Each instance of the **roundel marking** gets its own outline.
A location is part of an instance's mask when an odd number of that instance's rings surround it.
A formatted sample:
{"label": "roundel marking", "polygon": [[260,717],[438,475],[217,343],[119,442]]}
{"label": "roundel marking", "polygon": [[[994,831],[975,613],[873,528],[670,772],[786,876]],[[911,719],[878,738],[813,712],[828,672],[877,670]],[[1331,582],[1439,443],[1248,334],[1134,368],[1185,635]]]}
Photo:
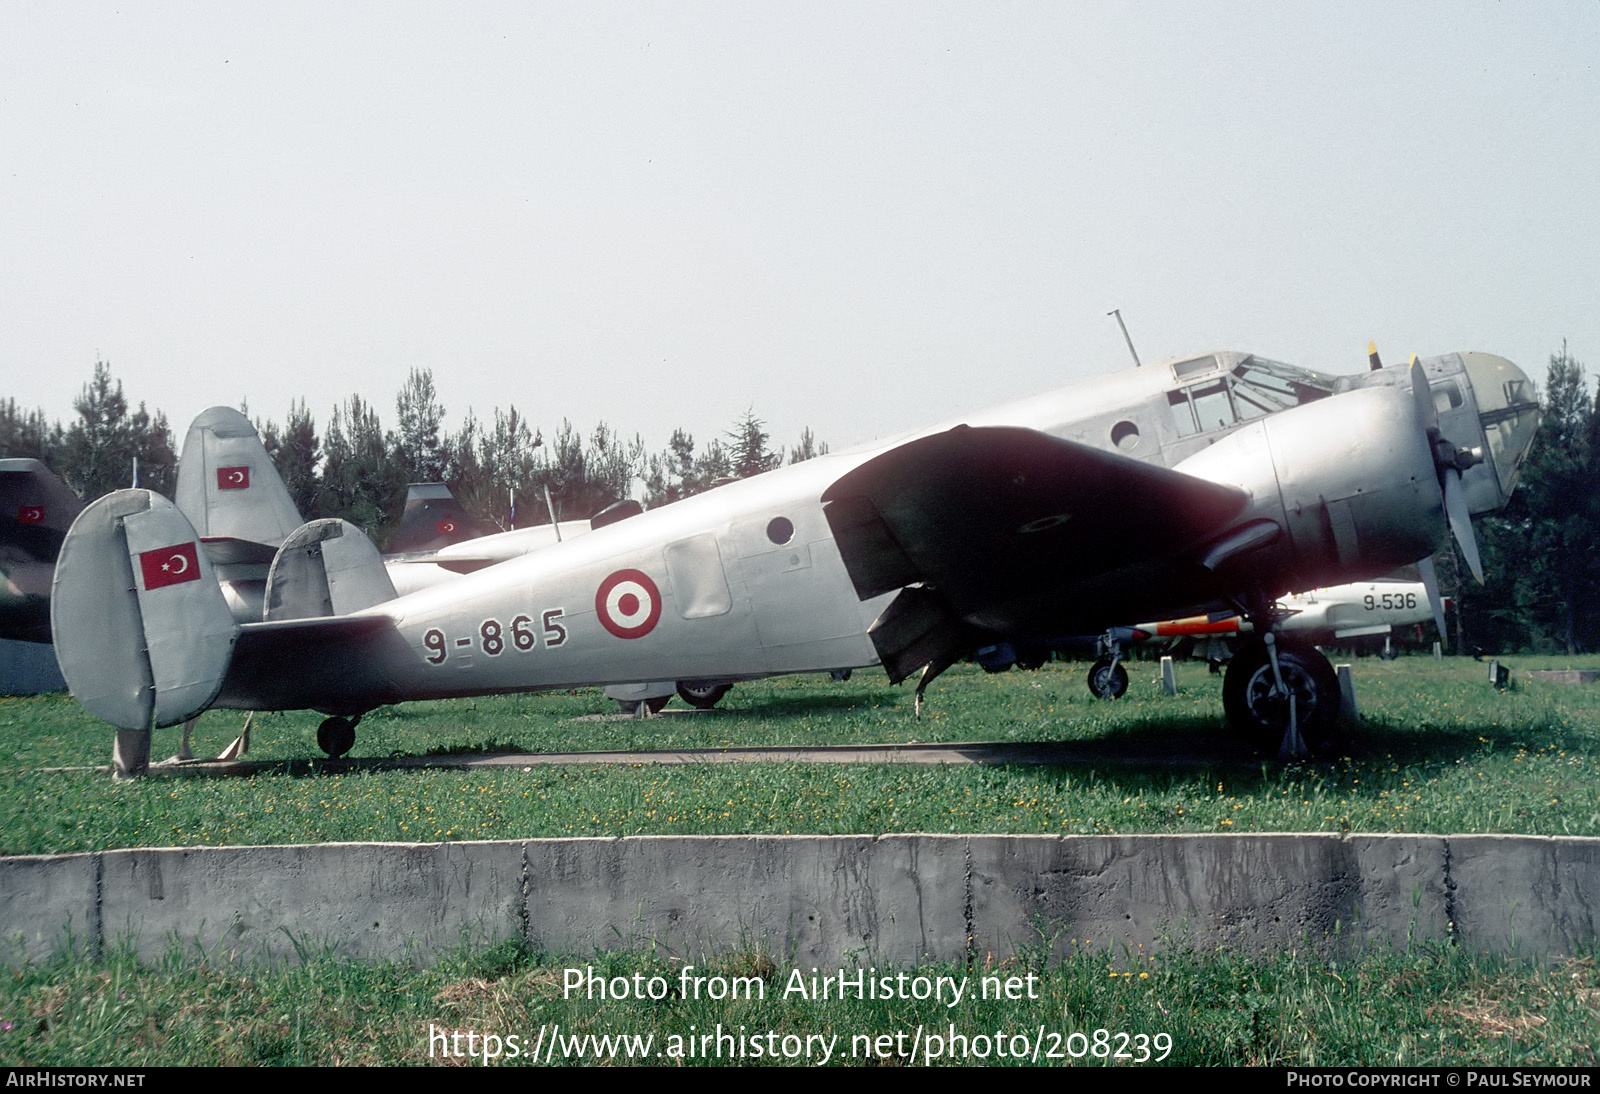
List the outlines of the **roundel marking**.
{"label": "roundel marking", "polygon": [[612,574],[602,581],[596,593],[595,606],[598,618],[607,631],[618,638],[631,639],[643,637],[653,629],[659,620],[662,608],[659,590],[651,578],[641,570],[625,569]]}
{"label": "roundel marking", "polygon": [[1018,532],[1024,534],[1030,534],[1048,530],[1064,524],[1071,519],[1071,513],[1059,513],[1030,521],[1020,526]]}

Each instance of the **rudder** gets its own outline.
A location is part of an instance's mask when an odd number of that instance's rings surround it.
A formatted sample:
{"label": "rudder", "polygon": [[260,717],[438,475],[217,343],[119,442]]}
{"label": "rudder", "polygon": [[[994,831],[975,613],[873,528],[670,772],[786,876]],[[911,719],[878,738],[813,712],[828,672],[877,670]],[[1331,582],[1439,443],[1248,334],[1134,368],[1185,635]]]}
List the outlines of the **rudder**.
{"label": "rudder", "polygon": [[51,617],[58,663],[72,693],[93,713],[121,729],[140,730],[176,724],[205,710],[220,691],[238,631],[194,527],[170,501],[149,491],[131,488],[106,495],[80,512],[61,547],[52,588]]}

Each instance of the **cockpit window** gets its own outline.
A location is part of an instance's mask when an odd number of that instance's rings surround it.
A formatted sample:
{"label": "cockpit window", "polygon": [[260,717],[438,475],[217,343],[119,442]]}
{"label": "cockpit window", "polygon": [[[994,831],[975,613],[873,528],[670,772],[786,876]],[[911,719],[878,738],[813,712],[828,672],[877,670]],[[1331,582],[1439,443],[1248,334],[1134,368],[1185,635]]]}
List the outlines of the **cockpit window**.
{"label": "cockpit window", "polygon": [[1252,356],[1246,358],[1229,373],[1168,393],[1168,399],[1179,438],[1215,431],[1325,397],[1333,392],[1334,379],[1330,376]]}
{"label": "cockpit window", "polygon": [[1236,366],[1232,373],[1236,381],[1236,394],[1241,402],[1248,402],[1258,410],[1241,417],[1254,417],[1310,402],[1330,395],[1334,388],[1334,378],[1314,371],[1251,356]]}

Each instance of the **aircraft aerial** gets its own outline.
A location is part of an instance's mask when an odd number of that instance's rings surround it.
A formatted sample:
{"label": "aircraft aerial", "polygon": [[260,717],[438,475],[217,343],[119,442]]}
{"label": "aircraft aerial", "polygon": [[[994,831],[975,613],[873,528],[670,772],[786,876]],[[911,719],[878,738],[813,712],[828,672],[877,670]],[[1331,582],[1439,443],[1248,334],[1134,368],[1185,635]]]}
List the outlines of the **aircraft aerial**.
{"label": "aircraft aerial", "polygon": [[1232,608],[1257,630],[1228,668],[1229,720],[1243,732],[1295,757],[1324,742],[1339,712],[1332,666],[1310,645],[1280,633],[1282,594],[1369,578],[1430,557],[1453,531],[1472,570],[1479,570],[1470,518],[1507,502],[1539,419],[1531,384],[1513,363],[1485,353],[1454,353],[1346,377],[1236,352],[1215,352],[1135,369],[986,411],[903,438],[798,463],[651,510],[407,596],[391,597],[376,550],[343,521],[315,521],[291,534],[274,558],[262,623],[239,623],[230,614],[196,530],[177,508],[149,491],[119,491],[89,506],[72,527],[58,565],[51,611],[62,670],[79,701],[118,729],[117,769],[130,774],[144,765],[151,728],[175,724],[208,708],[318,710],[328,715],[318,739],[332,756],[349,750],[356,720],[377,706],[408,700],[654,680],[729,680],[880,664],[894,683],[921,671],[916,697],[942,670],[986,644],[1050,642],[1140,618],[1165,619]]}
{"label": "aircraft aerial", "polygon": [[[1355,638],[1390,634],[1393,628],[1437,618],[1425,582],[1385,579],[1334,586],[1280,597],[1274,607],[1278,631],[1318,646]],[[1203,656],[1214,666],[1231,658],[1241,639],[1255,633],[1252,621],[1231,610],[1183,618],[1111,628],[1096,641],[1100,651],[1088,674],[1088,689],[1098,698],[1119,698],[1128,688],[1128,675],[1122,663],[1126,644],[1158,639],[1193,640],[1203,645]]]}

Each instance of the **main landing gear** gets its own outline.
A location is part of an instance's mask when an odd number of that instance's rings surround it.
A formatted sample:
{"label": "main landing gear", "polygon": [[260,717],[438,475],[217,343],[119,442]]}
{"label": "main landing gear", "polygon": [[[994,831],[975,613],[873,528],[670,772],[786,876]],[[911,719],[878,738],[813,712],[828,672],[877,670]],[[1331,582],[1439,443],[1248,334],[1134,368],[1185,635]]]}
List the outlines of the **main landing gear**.
{"label": "main landing gear", "polygon": [[1088,686],[1092,694],[1099,699],[1118,699],[1126,692],[1129,681],[1126,669],[1115,656],[1101,658],[1092,665],[1087,678]]}
{"label": "main landing gear", "polygon": [[318,745],[330,759],[338,759],[345,755],[353,746],[355,739],[355,728],[361,719],[359,715],[353,718],[335,716],[327,718],[320,724],[317,733]]}
{"label": "main landing gear", "polygon": [[731,685],[692,680],[678,682],[676,690],[678,695],[684,702],[697,709],[708,710],[714,708],[731,689]]}
{"label": "main landing gear", "polygon": [[1339,743],[1341,701],[1338,679],[1330,663],[1313,645],[1269,632],[1245,645],[1228,663],[1223,685],[1224,708],[1229,724],[1256,747],[1283,760],[1303,760],[1335,753]]}

